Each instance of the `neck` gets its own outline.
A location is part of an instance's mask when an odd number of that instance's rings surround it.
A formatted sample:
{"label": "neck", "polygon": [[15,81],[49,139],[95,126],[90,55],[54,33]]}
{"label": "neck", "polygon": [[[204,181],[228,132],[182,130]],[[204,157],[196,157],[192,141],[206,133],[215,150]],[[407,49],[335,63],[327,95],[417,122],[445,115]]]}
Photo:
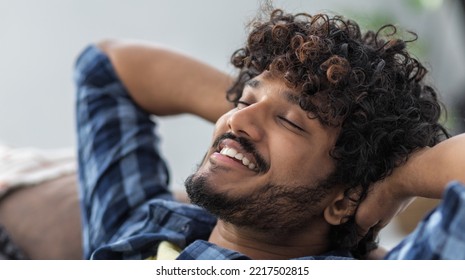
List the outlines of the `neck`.
{"label": "neck", "polygon": [[211,234],[209,240],[210,242],[222,247],[239,252],[253,259],[288,259],[321,254],[326,252],[329,248],[329,244],[327,239],[329,228],[327,224],[322,226],[305,229],[297,233],[289,234],[284,236],[259,232],[246,228],[240,228],[226,222],[219,220]]}

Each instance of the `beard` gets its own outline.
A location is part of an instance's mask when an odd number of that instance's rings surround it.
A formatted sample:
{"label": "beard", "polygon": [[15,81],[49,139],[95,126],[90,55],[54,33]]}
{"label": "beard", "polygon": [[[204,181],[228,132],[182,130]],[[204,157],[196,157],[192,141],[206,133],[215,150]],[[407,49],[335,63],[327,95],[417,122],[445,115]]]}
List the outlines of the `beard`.
{"label": "beard", "polygon": [[208,182],[208,177],[204,174],[197,172],[188,177],[185,182],[187,193],[192,203],[204,208],[218,218],[239,227],[244,227],[278,236],[282,234],[290,234],[295,233],[309,226],[313,219],[322,215],[323,209],[320,203],[327,195],[330,189],[330,175],[326,179],[312,186],[289,186],[269,184],[258,187],[251,193],[240,196],[232,196],[226,192],[220,193],[215,191],[216,187]]}

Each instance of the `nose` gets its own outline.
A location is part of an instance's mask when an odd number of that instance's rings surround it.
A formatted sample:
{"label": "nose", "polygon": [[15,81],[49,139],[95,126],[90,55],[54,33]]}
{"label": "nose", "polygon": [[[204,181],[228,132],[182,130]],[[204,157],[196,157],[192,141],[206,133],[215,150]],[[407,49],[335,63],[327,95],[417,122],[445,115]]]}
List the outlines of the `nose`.
{"label": "nose", "polygon": [[265,134],[266,110],[266,105],[258,103],[254,103],[246,107],[235,110],[228,119],[227,124],[232,133],[238,136],[246,137],[250,140],[257,142],[263,139]]}

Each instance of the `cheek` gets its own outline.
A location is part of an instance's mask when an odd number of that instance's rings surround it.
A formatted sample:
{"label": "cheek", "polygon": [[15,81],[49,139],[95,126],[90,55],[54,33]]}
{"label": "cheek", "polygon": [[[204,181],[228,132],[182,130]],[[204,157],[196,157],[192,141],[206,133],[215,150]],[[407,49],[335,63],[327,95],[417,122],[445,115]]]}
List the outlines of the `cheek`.
{"label": "cheek", "polygon": [[279,175],[280,178],[285,178],[286,181],[301,184],[317,182],[327,177],[331,173],[334,168],[334,164],[333,159],[329,156],[329,152],[322,148],[304,149],[304,145],[311,146],[307,143],[302,143],[298,144],[287,141],[281,141],[285,139],[281,139],[274,149],[278,151],[272,157],[272,166],[274,166],[274,173]]}

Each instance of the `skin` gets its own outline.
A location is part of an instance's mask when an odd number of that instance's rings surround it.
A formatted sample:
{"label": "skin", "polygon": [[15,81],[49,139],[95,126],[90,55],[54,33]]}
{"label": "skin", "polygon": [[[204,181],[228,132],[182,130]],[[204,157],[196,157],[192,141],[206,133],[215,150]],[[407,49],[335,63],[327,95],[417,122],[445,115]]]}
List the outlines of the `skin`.
{"label": "skin", "polygon": [[[264,160],[271,167],[265,172],[259,172],[251,169],[225,155],[219,153],[222,147],[231,147],[239,151],[243,151],[240,142],[228,139],[224,140],[212,146],[195,176],[205,176],[214,192],[225,193],[232,197],[244,197],[252,195],[260,186],[273,185],[280,185],[292,188],[303,186],[313,188],[334,170],[334,161],[329,155],[338,135],[338,129],[322,126],[318,120],[309,117],[294,100],[298,93],[292,91],[279,79],[271,76],[268,72],[264,72],[247,85],[238,106],[222,116],[216,123],[213,140],[227,132],[250,140]],[[211,243],[242,252],[254,258],[265,259],[278,259],[320,254],[328,250],[327,236],[330,225],[325,219],[324,211],[341,191],[341,189],[332,190],[318,205],[313,205],[306,210],[308,213],[307,226],[297,232],[276,238],[276,232],[269,230],[264,232],[254,227],[243,227],[219,220],[210,238]],[[243,152],[252,162],[257,162],[251,154]],[[280,219],[285,220],[293,218],[283,214]]]}
{"label": "skin", "polygon": [[[225,132],[230,132],[237,136],[242,136],[252,141],[260,154],[271,167],[265,174],[259,174],[227,156],[218,153],[218,147],[212,147],[209,151],[205,160],[199,169],[199,173],[207,174],[212,184],[218,187],[218,191],[227,191],[234,195],[245,195],[255,186],[276,183],[290,186],[295,185],[314,185],[328,176],[334,169],[334,162],[329,153],[335,143],[337,136],[337,129],[323,127],[317,120],[308,118],[307,113],[296,104],[289,102],[286,94],[298,95],[284,85],[282,81],[272,77],[266,72],[255,79],[255,86],[246,86],[243,96],[239,105],[222,116],[216,123],[213,140]],[[221,144],[241,150],[240,144],[234,141],[225,140]],[[306,174],[305,179],[301,174]]]}
{"label": "skin", "polygon": [[[152,114],[160,116],[188,113],[196,115],[212,122],[217,122],[213,139],[224,132],[229,132],[249,138],[256,146],[261,156],[271,164],[268,172],[258,174],[225,157],[218,154],[214,147],[209,150],[199,172],[206,175],[219,191],[226,191],[233,195],[247,195],[250,190],[269,182],[282,182],[291,186],[301,183],[312,184],[330,173],[333,167],[328,155],[337,133],[323,128],[293,107],[282,94],[293,91],[284,86],[280,80],[263,74],[258,77],[259,86],[250,85],[245,89],[243,101],[236,110],[225,98],[225,93],[232,81],[231,77],[207,65],[186,56],[149,44],[137,42],[107,40],[97,44],[110,58],[119,76],[137,104]],[[421,149],[411,155],[407,163],[395,170],[391,176],[373,186],[373,190],[357,209],[356,219],[361,236],[371,228],[381,229],[416,196],[440,198],[447,183],[453,180],[465,182],[465,174],[461,169],[465,164],[465,135],[459,135],[443,142],[432,148]],[[261,259],[285,258],[322,253],[327,249],[326,236],[329,225],[339,224],[345,215],[354,213],[354,206],[343,197],[341,191],[333,191],[320,205],[322,214],[313,220],[312,224],[299,232],[280,240],[287,240],[278,244],[274,238],[250,228],[241,228],[220,220],[211,235],[210,241],[224,247],[239,251],[254,258]],[[280,117],[291,120],[306,132],[299,131]],[[302,167],[310,175],[302,178]]]}
{"label": "skin", "polygon": [[408,161],[402,166],[394,170],[393,174],[384,180],[376,183],[373,187],[373,191],[362,203],[357,211],[356,218],[362,234],[372,228],[378,231],[388,224],[391,219],[411,202],[416,197],[421,197],[437,199],[441,198],[449,182],[454,181],[465,183],[465,172],[462,171],[465,164],[465,134],[460,134],[444,141],[431,148],[429,147],[419,150],[411,155]]}
{"label": "skin", "polygon": [[172,51],[156,45],[143,42],[106,40],[98,44],[101,50],[107,53],[118,74],[136,103],[147,111],[159,116],[175,115],[185,113],[196,115],[214,123],[223,114],[233,108],[232,104],[225,99],[225,92],[232,82],[232,78],[224,73],[190,57]]}

